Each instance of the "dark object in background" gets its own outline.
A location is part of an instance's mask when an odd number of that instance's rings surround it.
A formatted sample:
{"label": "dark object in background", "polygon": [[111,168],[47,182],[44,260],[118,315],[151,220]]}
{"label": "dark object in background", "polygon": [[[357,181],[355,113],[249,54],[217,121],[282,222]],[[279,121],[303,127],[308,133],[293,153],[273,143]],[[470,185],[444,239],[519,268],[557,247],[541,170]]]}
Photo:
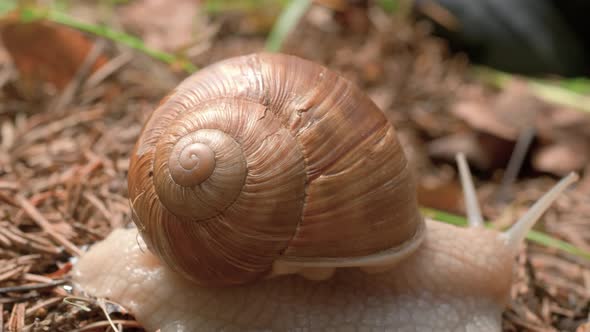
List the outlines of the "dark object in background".
{"label": "dark object in background", "polygon": [[590,11],[590,1],[581,0],[442,0],[416,0],[414,8],[418,18],[426,18],[435,24],[435,34],[447,39],[452,50],[465,52],[473,62],[490,66],[501,70],[531,75],[540,74],[554,74],[566,76],[580,76],[590,74],[590,57],[586,56],[590,47],[590,27],[587,16]]}

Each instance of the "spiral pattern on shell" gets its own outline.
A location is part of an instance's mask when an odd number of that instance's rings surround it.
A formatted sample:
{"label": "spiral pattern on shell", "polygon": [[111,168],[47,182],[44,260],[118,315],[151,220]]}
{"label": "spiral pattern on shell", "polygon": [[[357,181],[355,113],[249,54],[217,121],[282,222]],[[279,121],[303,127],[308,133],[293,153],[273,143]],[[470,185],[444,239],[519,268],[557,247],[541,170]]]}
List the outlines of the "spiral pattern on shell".
{"label": "spiral pattern on shell", "polygon": [[131,158],[129,174],[129,193],[133,211],[133,218],[149,248],[171,268],[200,284],[221,285],[246,283],[266,275],[276,259],[313,260],[359,257],[398,247],[411,240],[422,221],[418,213],[413,180],[393,127],[372,101],[350,82],[324,67],[293,56],[273,54],[254,54],[225,60],[201,70],[188,78],[164,99],[146,122]]}

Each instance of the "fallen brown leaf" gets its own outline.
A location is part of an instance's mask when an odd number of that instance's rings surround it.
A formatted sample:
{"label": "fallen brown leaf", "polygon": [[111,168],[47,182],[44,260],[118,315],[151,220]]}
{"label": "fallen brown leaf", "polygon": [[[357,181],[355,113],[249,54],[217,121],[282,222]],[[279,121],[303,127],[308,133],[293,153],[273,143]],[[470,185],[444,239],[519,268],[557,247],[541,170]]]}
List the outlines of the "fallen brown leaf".
{"label": "fallen brown leaf", "polygon": [[168,0],[142,0],[131,2],[120,9],[121,20],[124,25],[131,30],[140,35],[146,44],[153,48],[167,51],[174,52],[194,42],[198,33],[202,33],[206,27],[205,22],[199,19],[198,15],[201,6],[199,1],[187,0],[176,0],[172,6]]}
{"label": "fallen brown leaf", "polygon": [[[39,95],[45,83],[50,83],[56,90],[63,90],[74,77],[90,51],[94,43],[79,31],[43,20],[27,23],[23,23],[12,17],[6,17],[0,24],[0,38],[19,72],[19,85],[20,91],[25,97],[33,98]],[[108,61],[106,56],[99,56],[92,67],[92,73]]]}
{"label": "fallen brown leaf", "polygon": [[569,140],[562,140],[548,146],[540,148],[536,153],[533,160],[533,164],[538,170],[563,176],[574,170],[579,170],[584,168],[584,166],[590,162],[590,151],[587,142],[580,142]]}

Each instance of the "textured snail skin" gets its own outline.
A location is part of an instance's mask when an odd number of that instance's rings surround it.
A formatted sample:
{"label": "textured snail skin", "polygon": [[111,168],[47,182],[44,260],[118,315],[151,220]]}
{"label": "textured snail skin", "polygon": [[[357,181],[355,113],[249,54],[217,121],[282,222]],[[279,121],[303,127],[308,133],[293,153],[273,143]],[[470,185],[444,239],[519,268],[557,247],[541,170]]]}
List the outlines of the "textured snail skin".
{"label": "textured snail skin", "polygon": [[414,182],[393,126],[371,100],[352,83],[320,65],[292,56],[277,54],[254,54],[225,60],[203,69],[186,79],[165,98],[147,121],[131,156],[128,180],[133,219],[149,249],[172,269],[202,285],[215,286],[246,283],[268,276],[277,260],[329,263],[341,266],[348,261],[369,256],[405,255],[423,239],[424,221],[418,212]]}
{"label": "textured snail skin", "polygon": [[424,243],[411,258],[400,263],[394,271],[375,274],[366,274],[357,269],[340,269],[331,279],[323,281],[311,281],[298,276],[288,276],[259,281],[251,284],[225,288],[213,288],[196,286],[160,264],[157,258],[148,252],[139,249],[136,230],[117,230],[82,257],[75,267],[72,278],[79,286],[92,295],[111,299],[127,308],[148,331],[268,331],[501,331],[501,315],[509,296],[512,277],[513,253],[497,233],[483,228],[467,229],[427,220],[427,235]]}

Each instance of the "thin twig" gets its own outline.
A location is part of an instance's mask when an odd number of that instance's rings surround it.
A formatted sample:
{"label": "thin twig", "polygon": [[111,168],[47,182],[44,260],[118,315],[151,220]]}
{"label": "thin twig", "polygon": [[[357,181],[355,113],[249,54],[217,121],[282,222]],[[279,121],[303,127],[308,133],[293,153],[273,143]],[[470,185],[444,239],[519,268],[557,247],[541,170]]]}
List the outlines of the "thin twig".
{"label": "thin twig", "polygon": [[103,298],[99,298],[97,301],[98,306],[99,306],[105,315],[112,328],[115,332],[120,332],[118,328],[115,325],[110,317],[110,315],[107,310],[106,308],[105,301]]}
{"label": "thin twig", "polygon": [[14,305],[8,323],[8,332],[21,332],[25,324],[24,320],[25,316],[26,303],[21,303]]}
{"label": "thin twig", "polygon": [[64,280],[57,280],[55,281],[46,283],[25,285],[6,287],[0,288],[0,294],[4,293],[13,292],[25,292],[33,290],[38,290],[48,288],[52,288],[64,284],[68,281]]}
{"label": "thin twig", "polygon": [[121,68],[131,60],[133,56],[130,52],[126,52],[114,58],[102,66],[98,69],[88,78],[84,84],[83,90],[90,89],[97,86],[107,77],[115,72]]}
{"label": "thin twig", "polygon": [[52,238],[57,242],[64,247],[67,252],[74,256],[81,256],[84,252],[81,250],[63,236],[55,231],[49,221],[25,198],[19,194],[17,194],[16,199],[19,204],[26,213]]}
{"label": "thin twig", "polygon": [[0,274],[0,281],[7,280],[15,277],[25,272],[28,268],[27,266],[19,266],[5,273]]}
{"label": "thin twig", "polygon": [[105,110],[102,108],[96,108],[87,111],[77,112],[62,119],[53,121],[42,127],[29,131],[23,135],[22,139],[26,142],[33,142],[40,139],[46,140],[53,135],[59,133],[68,128],[73,127],[82,123],[94,121],[104,117]]}
{"label": "thin twig", "polygon": [[[110,321],[98,321],[100,322],[95,322],[87,325],[82,328],[73,330],[72,332],[80,332],[89,331],[93,330],[97,328],[106,327],[110,325]],[[143,327],[136,321],[128,320],[113,320],[112,322],[119,325],[132,328],[139,328]]]}
{"label": "thin twig", "polygon": [[0,190],[16,190],[20,187],[18,183],[13,181],[8,181],[0,180]]}
{"label": "thin twig", "polygon": [[505,172],[502,181],[499,191],[496,198],[498,203],[504,203],[509,200],[510,190],[517,178],[525,158],[535,135],[536,131],[534,127],[528,127],[521,131]]}
{"label": "thin twig", "polygon": [[6,236],[2,234],[3,230],[1,228],[0,230],[0,245],[4,246],[5,247],[11,247],[12,243]]}
{"label": "thin twig", "polygon": [[102,201],[97,198],[93,193],[87,191],[83,193],[83,197],[93,206],[110,222],[112,222],[113,218],[112,214],[110,213]]}
{"label": "thin twig", "polygon": [[92,311],[89,307],[82,303],[90,303],[94,302],[90,299],[81,297],[71,296],[67,296],[69,297],[66,297],[62,300],[63,302],[76,307],[84,311],[88,312]]}
{"label": "thin twig", "polygon": [[51,307],[57,304],[62,301],[62,297],[55,297],[42,301],[29,308],[25,311],[25,317],[29,317],[37,312],[39,309],[44,308]]}
{"label": "thin twig", "polygon": [[0,304],[9,304],[26,302],[32,300],[36,299],[40,296],[38,295],[40,294],[32,292],[34,293],[29,293],[21,296],[19,297],[10,297],[0,298]]}
{"label": "thin twig", "polygon": [[107,300],[103,298],[99,298],[95,300],[91,298],[89,298],[70,296],[72,297],[67,297],[63,299],[63,303],[64,302],[77,307],[88,312],[92,310],[88,307],[82,303],[88,303],[97,305],[101,309],[105,315],[111,328],[116,332],[119,332],[119,329],[115,326],[115,322],[118,322],[112,320],[106,306],[107,303],[120,307],[118,304]]}
{"label": "thin twig", "polygon": [[13,244],[19,247],[37,251],[43,253],[54,255],[58,254],[62,251],[60,249],[54,246],[43,238],[22,232],[16,227],[7,223],[0,223],[0,242],[3,242],[3,239],[9,240]]}
{"label": "thin twig", "polygon": [[75,75],[71,80],[52,106],[48,112],[54,112],[58,114],[62,113],[63,109],[67,107],[72,101],[76,93],[86,77],[87,77],[92,67],[103,51],[105,44],[104,40],[98,40],[93,46],[86,56],[82,64],[77,70]]}

